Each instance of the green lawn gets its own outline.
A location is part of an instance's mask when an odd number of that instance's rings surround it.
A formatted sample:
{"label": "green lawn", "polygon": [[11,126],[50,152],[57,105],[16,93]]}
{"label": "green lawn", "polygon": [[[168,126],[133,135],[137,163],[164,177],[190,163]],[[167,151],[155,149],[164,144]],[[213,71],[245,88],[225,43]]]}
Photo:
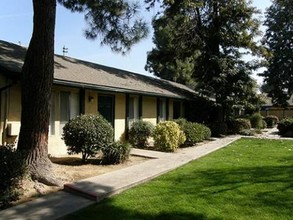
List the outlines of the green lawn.
{"label": "green lawn", "polygon": [[293,141],[250,139],[242,139],[229,146],[162,176],[152,181],[129,190],[125,192],[84,209],[67,217],[67,219],[158,219],[210,219],[214,220],[227,219],[244,219],[255,220],[266,219],[270,220],[293,219]]}

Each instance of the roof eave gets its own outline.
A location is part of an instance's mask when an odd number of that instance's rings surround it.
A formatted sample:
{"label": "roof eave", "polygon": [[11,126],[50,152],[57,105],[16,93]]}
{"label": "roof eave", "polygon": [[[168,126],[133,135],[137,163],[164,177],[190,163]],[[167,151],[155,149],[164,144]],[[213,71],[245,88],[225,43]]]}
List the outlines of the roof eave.
{"label": "roof eave", "polygon": [[152,96],[161,97],[170,98],[186,100],[191,100],[192,98],[193,97],[180,96],[179,94],[178,96],[174,95],[174,96],[165,94],[148,92],[136,90],[120,88],[107,86],[99,85],[84,83],[69,81],[64,80],[54,79],[53,84],[54,82],[54,85],[68,86],[78,88],[90,89],[102,91],[107,92],[124,93],[142,95]]}

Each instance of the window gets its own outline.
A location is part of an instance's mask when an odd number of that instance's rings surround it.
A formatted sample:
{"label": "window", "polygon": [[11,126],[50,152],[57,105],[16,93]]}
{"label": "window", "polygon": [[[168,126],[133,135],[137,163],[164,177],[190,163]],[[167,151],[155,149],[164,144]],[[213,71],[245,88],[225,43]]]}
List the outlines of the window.
{"label": "window", "polygon": [[98,95],[98,111],[112,126],[114,129],[114,108],[115,96],[111,95]]}
{"label": "window", "polygon": [[166,103],[166,99],[161,98],[160,97],[159,101],[158,105],[159,103],[158,112],[159,110],[158,114],[159,112],[158,118],[158,122],[165,121],[167,118],[167,110]]}
{"label": "window", "polygon": [[177,119],[181,117],[182,117],[181,110],[181,102],[179,101],[174,101],[173,104],[173,119]]}
{"label": "window", "polygon": [[51,99],[50,114],[49,129],[49,135],[55,135],[55,95],[57,95],[53,92],[52,91]]}
{"label": "window", "polygon": [[64,125],[71,119],[78,115],[79,115],[80,111],[79,98],[79,94],[77,93],[64,92],[60,92],[60,134],[62,134]]}
{"label": "window", "polygon": [[139,119],[139,98],[136,96],[130,96],[129,99],[129,125],[127,126],[131,127],[132,123]]}

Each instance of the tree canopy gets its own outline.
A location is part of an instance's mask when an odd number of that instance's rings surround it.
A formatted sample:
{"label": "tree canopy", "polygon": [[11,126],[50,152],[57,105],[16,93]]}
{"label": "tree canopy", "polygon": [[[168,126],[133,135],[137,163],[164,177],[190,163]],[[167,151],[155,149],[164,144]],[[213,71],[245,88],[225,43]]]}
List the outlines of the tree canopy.
{"label": "tree canopy", "polygon": [[267,9],[266,15],[266,19],[264,25],[268,27],[264,36],[263,41],[269,53],[266,58],[267,64],[267,70],[263,74],[268,89],[267,91],[269,95],[272,99],[273,104],[278,105],[285,106],[288,104],[287,102],[293,93],[293,5],[291,0],[274,0],[272,5]]}
{"label": "tree canopy", "polygon": [[107,0],[100,0],[96,1],[90,0],[56,0],[62,5],[73,12],[83,13],[88,26],[85,32],[86,39],[100,40],[101,44],[110,46],[111,49],[116,52],[123,52],[130,50],[131,46],[147,36],[148,32],[148,26],[142,17],[138,17],[141,7],[138,3],[124,0],[111,1]]}
{"label": "tree canopy", "polygon": [[148,53],[146,69],[158,76],[171,80],[193,86],[204,95],[214,96],[219,104],[226,108],[234,104],[246,102],[250,102],[249,97],[256,97],[254,89],[251,89],[255,84],[249,75],[256,66],[254,62],[248,62],[243,59],[243,55],[248,54],[257,55],[261,52],[255,37],[260,35],[259,27],[260,21],[254,17],[260,12],[257,9],[251,6],[251,1],[225,0],[185,0],[181,1],[177,0],[171,1],[163,1],[164,12],[153,20],[154,36],[153,40],[156,46],[153,50]]}

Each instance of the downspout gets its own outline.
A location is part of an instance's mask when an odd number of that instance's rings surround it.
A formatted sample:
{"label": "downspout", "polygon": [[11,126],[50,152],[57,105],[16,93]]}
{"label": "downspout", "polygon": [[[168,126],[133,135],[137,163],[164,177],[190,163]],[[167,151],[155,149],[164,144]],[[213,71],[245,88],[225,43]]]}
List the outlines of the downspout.
{"label": "downspout", "polygon": [[2,92],[6,91],[5,92],[5,104],[3,120],[3,127],[1,144],[4,145],[5,145],[6,141],[6,137],[7,131],[6,132],[7,123],[8,107],[8,97],[7,90],[12,87],[12,86],[16,84],[16,81],[13,81],[13,82],[1,88],[0,89],[0,117],[2,117],[2,99]]}
{"label": "downspout", "polygon": [[125,102],[125,140],[129,140],[129,95],[127,92]]}

